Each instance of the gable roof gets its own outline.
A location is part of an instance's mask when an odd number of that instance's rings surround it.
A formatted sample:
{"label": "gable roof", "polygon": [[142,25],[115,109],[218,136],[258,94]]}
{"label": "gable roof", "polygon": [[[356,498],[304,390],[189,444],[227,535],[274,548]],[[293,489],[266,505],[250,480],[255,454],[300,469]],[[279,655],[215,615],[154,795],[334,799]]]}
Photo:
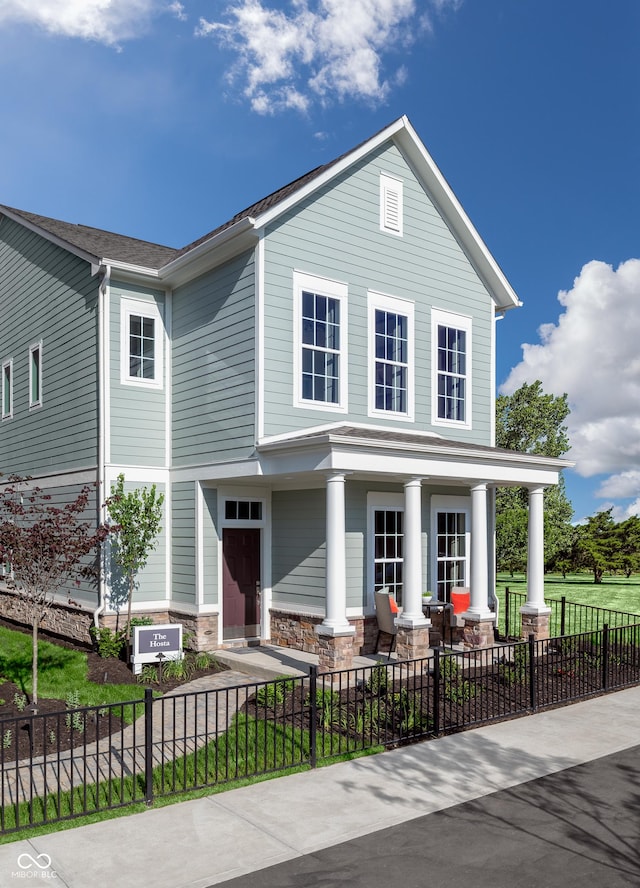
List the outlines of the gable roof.
{"label": "gable roof", "polygon": [[497,311],[517,307],[521,303],[406,116],[403,116],[341,156],[312,170],[241,211],[215,229],[180,249],[176,249],[80,225],[76,225],[0,205],[0,211],[85,257],[95,264],[106,263],[141,272],[147,271],[171,284],[229,257],[236,250],[245,248],[255,241],[259,231],[387,141],[392,140],[407,159],[418,179],[429,195],[495,301]]}

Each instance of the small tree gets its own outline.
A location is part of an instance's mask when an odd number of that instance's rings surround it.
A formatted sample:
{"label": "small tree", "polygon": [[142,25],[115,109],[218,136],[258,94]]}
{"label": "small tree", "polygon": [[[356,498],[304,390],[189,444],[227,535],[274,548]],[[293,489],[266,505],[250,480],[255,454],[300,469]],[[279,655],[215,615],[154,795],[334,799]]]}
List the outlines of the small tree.
{"label": "small tree", "polygon": [[32,486],[27,479],[14,478],[0,490],[0,560],[7,572],[7,585],[21,595],[32,630],[32,702],[38,706],[38,630],[57,593],[90,571],[86,556],[98,548],[110,530],[103,524],[97,525],[84,516],[95,485],[85,485],[76,499],[63,506],[53,505],[51,496],[36,486]]}
{"label": "small tree", "polygon": [[128,582],[128,593],[126,635],[130,636],[131,609],[137,574],[144,568],[151,552],[155,549],[157,537],[161,530],[162,507],[165,497],[157,492],[155,483],[150,489],[144,488],[125,492],[125,475],[119,474],[116,485],[111,487],[111,495],[106,502],[108,512],[115,525],[112,529],[116,534],[113,556],[118,565],[124,573]]}

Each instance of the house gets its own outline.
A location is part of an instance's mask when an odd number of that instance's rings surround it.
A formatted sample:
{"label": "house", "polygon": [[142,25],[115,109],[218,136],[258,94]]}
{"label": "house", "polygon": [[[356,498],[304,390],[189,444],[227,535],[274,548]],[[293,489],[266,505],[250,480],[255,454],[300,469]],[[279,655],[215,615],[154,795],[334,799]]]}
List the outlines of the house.
{"label": "house", "polygon": [[[493,536],[495,489],[501,485],[526,486],[530,490],[528,600],[524,610],[532,631],[544,634],[547,611],[543,599],[543,489],[557,482],[564,461],[494,448],[495,324],[520,302],[405,116],[347,153],[273,193],[185,248],[175,249],[0,206],[0,361],[2,368],[0,466],[5,473],[27,474],[62,501],[86,481],[99,482],[95,513],[121,471],[131,487],[155,484],[165,496],[163,530],[156,550],[141,577],[133,609],[157,620],[181,620],[202,650],[259,638],[319,652],[323,666],[344,665],[375,638],[373,592],[387,585],[403,604],[397,643],[400,656],[421,655],[428,644],[429,626],[420,599],[426,589],[446,600],[453,586],[470,586],[471,602],[464,616],[467,641],[480,645],[494,636],[490,601],[495,582]],[[106,572],[97,587],[74,590],[75,607],[59,602],[58,619],[66,632],[85,636],[90,622],[114,623],[119,606],[118,583]],[[3,612],[14,613],[15,601],[6,591],[0,601]]]}

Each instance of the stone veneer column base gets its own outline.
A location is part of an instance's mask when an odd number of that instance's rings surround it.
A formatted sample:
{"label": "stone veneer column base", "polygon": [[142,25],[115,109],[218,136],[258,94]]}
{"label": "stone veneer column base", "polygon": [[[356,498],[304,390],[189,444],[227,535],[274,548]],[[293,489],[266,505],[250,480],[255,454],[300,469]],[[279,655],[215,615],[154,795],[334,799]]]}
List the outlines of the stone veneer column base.
{"label": "stone veneer column base", "polygon": [[521,608],[521,638],[528,639],[529,635],[533,634],[535,641],[549,639],[549,621],[550,613],[548,610],[540,613],[530,613]]}
{"label": "stone veneer column base", "polygon": [[[316,627],[322,623],[322,616],[310,616],[271,609],[270,614],[270,643],[277,646],[287,647],[319,655],[320,651]],[[375,652],[375,647],[377,636],[377,622],[374,614],[366,617],[358,617],[349,619],[350,626],[355,630],[354,641],[354,654],[359,655]],[[389,642],[389,636],[384,636],[381,640],[381,649],[386,650],[386,646]]]}
{"label": "stone veneer column base", "polygon": [[428,656],[429,650],[429,626],[409,627],[399,625],[396,638],[396,650],[398,660],[409,660],[420,659]]}
{"label": "stone veneer column base", "polygon": [[494,632],[494,623],[493,619],[479,619],[475,620],[471,617],[464,615],[465,624],[463,630],[463,642],[466,648],[479,648],[491,646],[495,645]]}
{"label": "stone veneer column base", "polygon": [[318,634],[318,642],[319,672],[330,672],[352,668],[354,651],[354,635],[350,633],[339,635],[330,635]]}

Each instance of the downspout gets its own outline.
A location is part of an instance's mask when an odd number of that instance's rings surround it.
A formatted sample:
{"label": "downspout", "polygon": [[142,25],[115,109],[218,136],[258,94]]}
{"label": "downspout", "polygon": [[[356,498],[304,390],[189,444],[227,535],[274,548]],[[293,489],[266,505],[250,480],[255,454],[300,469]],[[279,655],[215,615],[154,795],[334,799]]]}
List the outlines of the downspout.
{"label": "downspout", "polygon": [[[107,311],[111,271],[111,266],[107,264],[102,264],[99,270],[102,275],[98,292],[98,467],[99,483],[98,492],[106,490],[106,474],[105,465],[106,443],[105,437],[106,433],[106,393],[105,388],[108,383],[105,371],[105,353],[104,348],[106,324],[108,315]],[[104,581],[106,556],[103,548],[100,554],[100,571],[98,580],[99,602],[93,613],[93,625],[99,629],[99,618],[106,606],[105,585]],[[102,522],[106,517],[104,508],[101,504],[99,511],[99,518]]]}

